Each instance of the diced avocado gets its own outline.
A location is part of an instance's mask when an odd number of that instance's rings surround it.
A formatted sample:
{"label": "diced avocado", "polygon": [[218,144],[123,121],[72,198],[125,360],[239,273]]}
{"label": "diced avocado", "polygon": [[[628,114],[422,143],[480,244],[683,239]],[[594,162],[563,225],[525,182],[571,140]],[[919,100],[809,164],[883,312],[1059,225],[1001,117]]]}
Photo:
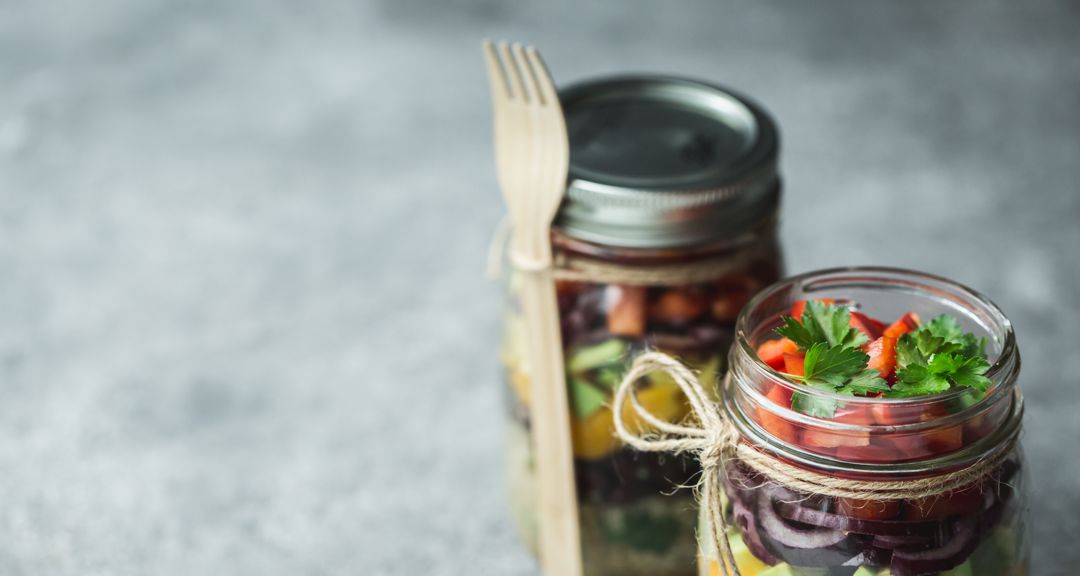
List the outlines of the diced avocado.
{"label": "diced avocado", "polygon": [[592,381],[604,388],[614,391],[621,382],[625,368],[621,366],[617,367],[603,367],[594,371]]}
{"label": "diced avocado", "polygon": [[796,576],[829,576],[830,572],[828,568],[791,566],[792,573]]}
{"label": "diced avocado", "polygon": [[655,515],[639,511],[624,511],[615,509],[601,517],[601,529],[606,540],[612,543],[623,545],[629,548],[657,553],[665,553],[680,539],[681,525],[677,518],[667,515]]}
{"label": "diced avocado", "polygon": [[1016,563],[1016,552],[1017,542],[1014,530],[1003,523],[978,545],[969,560],[972,565],[971,569],[974,574],[990,573],[1003,567]]}
{"label": "diced avocado", "polygon": [[729,534],[728,539],[732,554],[740,573],[744,576],[751,575],[749,576],[765,574],[770,567],[753,555],[738,532]]}
{"label": "diced avocado", "polygon": [[613,364],[621,362],[626,352],[626,345],[622,340],[612,338],[592,346],[579,349],[570,357],[566,367],[569,373],[578,374]]}
{"label": "diced avocado", "polygon": [[992,539],[1005,562],[1009,564],[1015,564],[1018,560],[1019,553],[1017,549],[1019,540],[1016,530],[1007,523],[1001,523],[998,528],[994,531]]}
{"label": "diced avocado", "polygon": [[[978,573],[974,571],[970,560],[960,565],[953,568],[953,569],[938,573],[938,576],[974,576]],[[883,568],[880,572],[870,568],[864,567],[860,567],[852,576],[890,576],[891,572],[888,568]]]}
{"label": "diced avocado", "polygon": [[569,382],[569,402],[572,410],[579,419],[583,419],[588,417],[603,407],[608,398],[608,396],[589,383],[576,378],[571,378]]}
{"label": "diced avocado", "polygon": [[785,563],[781,563],[767,568],[757,573],[757,576],[797,576],[801,575],[790,565]]}
{"label": "diced avocado", "polygon": [[724,357],[721,355],[716,355],[711,357],[705,365],[700,368],[699,375],[699,379],[708,392],[712,393],[718,389],[719,383],[719,377],[723,368]]}
{"label": "diced avocado", "polygon": [[970,560],[958,566],[957,566],[950,570],[939,573],[939,576],[975,576]]}
{"label": "diced avocado", "polygon": [[950,401],[950,412],[953,413],[959,412],[975,404],[985,396],[985,392],[981,392],[974,389],[969,389],[967,392]]}

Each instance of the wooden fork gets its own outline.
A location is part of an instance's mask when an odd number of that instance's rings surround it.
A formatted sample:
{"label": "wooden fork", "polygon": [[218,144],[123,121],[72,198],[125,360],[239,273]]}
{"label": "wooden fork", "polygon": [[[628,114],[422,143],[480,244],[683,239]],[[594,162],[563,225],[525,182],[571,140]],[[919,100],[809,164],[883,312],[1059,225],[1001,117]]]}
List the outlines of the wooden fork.
{"label": "wooden fork", "polygon": [[528,327],[532,394],[530,408],[539,490],[540,561],[546,574],[553,576],[582,576],[582,566],[565,371],[554,282],[552,275],[551,224],[565,191],[569,157],[567,132],[559,98],[546,67],[535,48],[501,43],[497,47],[485,40],[484,49],[493,96],[495,149],[498,178],[513,226],[510,248],[511,258],[522,274],[522,301]]}

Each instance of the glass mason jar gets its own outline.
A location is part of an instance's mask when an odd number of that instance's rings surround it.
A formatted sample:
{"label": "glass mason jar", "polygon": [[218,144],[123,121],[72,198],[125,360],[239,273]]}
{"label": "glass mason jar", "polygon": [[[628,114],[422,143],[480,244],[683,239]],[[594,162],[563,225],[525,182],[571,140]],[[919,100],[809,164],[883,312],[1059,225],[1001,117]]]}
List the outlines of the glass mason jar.
{"label": "glass mason jar", "polygon": [[[690,492],[674,489],[693,482],[700,469],[692,458],[639,454],[623,446],[615,436],[610,405],[613,392],[634,354],[646,348],[667,351],[706,373],[721,372],[740,308],[751,296],[783,275],[775,224],[780,192],[776,163],[778,141],[774,124],[758,106],[725,90],[686,80],[649,77],[626,77],[580,84],[561,93],[571,144],[571,166],[567,195],[554,224],[555,275],[571,415],[571,428],[585,571],[586,575],[653,576],[694,574],[696,511]],[[530,379],[526,326],[517,300],[516,275],[511,271],[502,361],[506,369],[509,428],[506,448],[512,510],[528,544],[536,551],[536,490],[529,421]],[[641,392],[641,400],[657,414],[675,421],[687,415],[687,407],[674,383],[658,376]]]}
{"label": "glass mason jar", "polygon": [[[998,462],[987,474],[954,491],[918,499],[878,501],[828,497],[800,492],[769,481],[735,459],[728,459],[723,467],[727,535],[742,576],[845,574],[863,576],[953,575],[988,576],[1026,574],[1029,556],[1022,456],[1017,440],[1022,412],[1022,397],[1017,383],[1020,361],[1011,324],[997,307],[980,294],[942,278],[897,269],[853,268],[815,272],[783,281],[758,294],[741,312],[730,358],[731,368],[723,385],[723,411],[742,433],[743,442],[799,467],[841,479],[902,480],[938,476],[991,458]],[[955,316],[967,330],[986,338],[991,386],[984,394],[963,388],[937,395],[895,399],[838,396],[789,381],[757,358],[756,346],[768,338],[796,300],[826,298],[851,303],[873,317],[896,317],[910,310],[927,319],[945,313]],[[832,418],[811,417],[774,401],[797,392],[841,401]],[[722,574],[714,541],[703,537],[698,567],[702,575]],[[702,528],[708,530],[708,519],[702,514]]]}

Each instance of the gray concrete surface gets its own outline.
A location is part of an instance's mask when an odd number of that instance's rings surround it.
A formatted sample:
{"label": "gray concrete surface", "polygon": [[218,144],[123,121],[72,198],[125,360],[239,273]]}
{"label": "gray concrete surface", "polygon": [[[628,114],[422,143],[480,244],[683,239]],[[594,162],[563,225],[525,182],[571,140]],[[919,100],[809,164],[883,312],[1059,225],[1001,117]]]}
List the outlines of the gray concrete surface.
{"label": "gray concrete surface", "polygon": [[1080,10],[1076,3],[1031,1],[656,2],[336,1],[0,1],[0,575],[529,575],[537,571],[510,529],[500,477],[496,289],[482,279],[484,248],[501,211],[490,158],[488,102],[478,45],[485,35],[539,44],[559,80],[620,71],[667,71],[728,83],[758,97],[781,121],[788,188],[783,231],[793,272],[840,264],[875,263],[918,268],[956,278],[990,294],[1015,321],[1023,352],[1036,557],[1034,575],[1074,574],[1080,562],[1080,376],[1080,265]]}

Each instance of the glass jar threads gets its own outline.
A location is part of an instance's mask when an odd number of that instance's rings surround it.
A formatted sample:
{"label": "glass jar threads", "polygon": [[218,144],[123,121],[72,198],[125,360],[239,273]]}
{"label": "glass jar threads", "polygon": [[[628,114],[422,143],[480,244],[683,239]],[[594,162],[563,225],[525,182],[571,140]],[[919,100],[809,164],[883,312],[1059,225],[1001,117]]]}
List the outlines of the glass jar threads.
{"label": "glass jar threads", "polygon": [[[668,351],[708,374],[721,373],[740,307],[758,290],[782,276],[783,261],[775,230],[780,187],[776,166],[779,143],[774,123],[757,105],[726,90],[693,81],[652,77],[626,77],[580,84],[561,92],[571,143],[571,165],[567,196],[556,218],[552,241],[555,249],[558,304],[570,402],[572,439],[586,575],[673,575],[694,573],[696,513],[689,493],[671,491],[693,480],[699,472],[694,459],[634,453],[615,437],[610,397],[634,354],[647,348]],[[507,443],[510,489],[514,513],[526,538],[535,547],[535,492],[529,419],[530,383],[525,326],[516,302],[515,275],[511,271],[502,360],[506,368],[509,439]],[[639,399],[664,419],[680,420],[688,408],[671,380],[658,376],[645,384]]]}
{"label": "glass jar threads", "polygon": [[[839,574],[907,576],[936,574],[992,576],[1026,574],[1029,555],[1025,514],[1023,462],[1018,441],[1023,401],[1017,384],[1020,362],[1012,327],[1001,311],[984,297],[951,281],[919,273],[892,269],[854,268],[815,272],[779,283],[758,294],[742,311],[723,389],[722,417],[738,431],[738,446],[719,464],[722,481],[722,528],[741,576],[789,574]],[[909,362],[908,373],[896,372],[885,391],[856,396],[842,395],[791,378],[791,366],[776,368],[762,358],[762,344],[775,340],[781,318],[811,300],[851,307],[852,325],[867,317],[900,318],[897,325],[906,333],[918,325],[930,327],[900,339],[900,363]],[[959,369],[960,345],[949,346],[950,339],[981,347],[987,366],[971,372],[986,379],[976,387],[954,386],[939,393],[897,397],[897,387],[923,386],[933,375],[963,383],[966,377]],[[716,539],[702,536],[699,567],[702,575],[726,574]],[[701,514],[703,536],[714,530],[709,513]],[[921,361],[931,367],[926,374],[914,371]],[[922,324],[901,325],[906,319],[920,319]],[[882,326],[869,328],[885,337]],[[769,456],[763,467],[757,454]]]}

